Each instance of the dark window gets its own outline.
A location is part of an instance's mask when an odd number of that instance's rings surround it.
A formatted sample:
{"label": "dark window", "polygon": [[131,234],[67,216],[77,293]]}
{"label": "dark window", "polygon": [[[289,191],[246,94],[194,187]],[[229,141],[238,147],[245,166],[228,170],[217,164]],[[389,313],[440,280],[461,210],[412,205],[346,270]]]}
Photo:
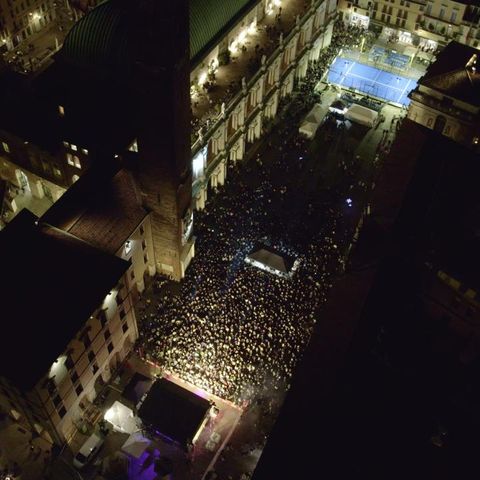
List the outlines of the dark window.
{"label": "dark window", "polygon": [[122,309],[120,309],[119,314],[121,319],[123,319],[126,315],[125,311],[122,307]]}
{"label": "dark window", "polygon": [[95,362],[92,366],[92,371],[94,375],[99,369],[98,365]]}
{"label": "dark window", "polygon": [[68,370],[71,370],[73,368],[74,364],[74,363],[70,355],[68,355],[65,361],[65,365]]}
{"label": "dark window", "polygon": [[83,388],[81,384],[78,384],[76,388],[75,389],[77,396],[81,396],[79,395],[83,392]]}
{"label": "dark window", "polygon": [[110,338],[111,334],[108,328],[107,328],[104,333],[104,337],[106,341],[107,340]]}
{"label": "dark window", "polygon": [[122,323],[122,329],[123,333],[126,333],[128,330],[128,324],[126,321],[123,325]]}
{"label": "dark window", "polygon": [[56,387],[55,383],[53,379],[49,379],[49,382],[47,384],[47,389],[50,394],[52,394],[56,391]]}
{"label": "dark window", "polygon": [[59,411],[58,409],[58,413],[61,419],[62,418],[65,416],[66,412],[66,410],[64,406],[63,405],[60,409]]}
{"label": "dark window", "polygon": [[88,356],[88,358],[89,362],[93,362],[95,358],[95,355],[93,351],[89,351]]}
{"label": "dark window", "polygon": [[145,250],[146,248],[146,242],[144,239],[142,242],[142,249]]}
{"label": "dark window", "polygon": [[62,403],[62,401],[59,395],[58,394],[54,397],[53,398],[53,402],[56,408],[57,407]]}
{"label": "dark window", "polygon": [[140,226],[140,230],[139,228],[140,232],[141,233],[139,234],[144,235],[144,230],[143,226]]}
{"label": "dark window", "polygon": [[105,310],[101,310],[98,317],[102,327],[104,327],[107,322],[107,319]]}
{"label": "dark window", "polygon": [[86,349],[91,345],[91,341],[89,337],[88,332],[84,332],[81,338],[82,342],[83,342]]}
{"label": "dark window", "polygon": [[74,372],[71,372],[71,376],[70,377],[73,384],[79,379],[79,377],[76,371],[72,371]]}
{"label": "dark window", "polygon": [[456,298],[453,298],[451,302],[451,306],[455,309],[457,309],[460,305],[460,299],[458,297],[454,297]]}
{"label": "dark window", "polygon": [[112,343],[110,342],[107,347],[108,353],[111,353],[112,352],[114,348]]}
{"label": "dark window", "polygon": [[123,301],[123,299],[119,292],[116,297],[115,297],[117,305],[121,305]]}
{"label": "dark window", "polygon": [[144,255],[143,260],[144,258],[144,262],[145,264],[149,262],[148,261],[147,255]]}

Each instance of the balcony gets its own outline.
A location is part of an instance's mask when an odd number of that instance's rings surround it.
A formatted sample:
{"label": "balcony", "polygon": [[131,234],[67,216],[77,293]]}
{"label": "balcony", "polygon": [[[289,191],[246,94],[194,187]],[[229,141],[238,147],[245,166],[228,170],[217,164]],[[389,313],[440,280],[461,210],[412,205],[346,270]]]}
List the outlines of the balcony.
{"label": "balcony", "polygon": [[242,89],[242,77],[248,83],[258,72],[261,65],[262,56],[266,57],[267,61],[279,46],[280,33],[286,41],[295,26],[297,16],[302,17],[316,0],[303,1],[295,0],[282,0],[281,14],[278,18],[278,8],[268,15],[254,28],[249,29],[238,45],[236,50],[232,52],[230,62],[226,65],[219,66],[211,77],[211,82],[206,82],[201,86],[195,86],[191,97],[192,113],[192,144],[197,140],[200,129],[210,129],[216,122],[221,114],[221,106],[223,102],[227,106]]}

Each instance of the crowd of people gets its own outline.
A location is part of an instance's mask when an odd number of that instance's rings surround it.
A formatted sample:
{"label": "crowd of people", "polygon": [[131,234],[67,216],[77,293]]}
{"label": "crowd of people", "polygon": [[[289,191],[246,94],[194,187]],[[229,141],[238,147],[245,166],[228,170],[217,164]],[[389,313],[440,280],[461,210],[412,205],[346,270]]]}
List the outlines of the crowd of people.
{"label": "crowd of people", "polygon": [[[212,393],[240,404],[253,398],[265,389],[285,388],[306,346],[330,285],[330,276],[342,266],[342,248],[335,234],[340,213],[335,205],[336,195],[302,191],[297,183],[307,174],[301,153],[307,155],[304,141],[294,135],[291,140],[276,146],[278,153],[274,159],[264,163],[260,155],[255,164],[232,167],[227,188],[221,188],[204,212],[196,213],[195,226],[197,253],[181,286],[181,295],[164,294],[156,306],[156,311],[142,318],[140,343],[147,356],[169,371]],[[259,242],[270,245],[278,251],[300,260],[300,267],[291,279],[282,278],[245,264],[245,258]]]}
{"label": "crowd of people", "polygon": [[[295,182],[310,173],[303,171],[307,149],[304,141],[290,131],[292,123],[284,133],[285,141],[277,146],[276,158],[264,164],[261,155],[254,166],[232,167],[228,180],[228,188],[221,187],[205,211],[196,213],[195,221],[196,249],[197,253],[181,286],[181,293],[177,295],[167,293],[157,302],[156,310],[142,317],[140,343],[146,356],[163,367],[195,385],[238,404],[247,402],[266,389],[280,389],[286,387],[307,344],[330,285],[330,277],[345,265],[342,253],[344,237],[339,240],[340,229],[338,223],[342,213],[338,207],[338,192],[328,191],[321,194],[304,192]],[[346,27],[340,22],[334,30],[332,45],[323,51],[319,61],[311,64],[306,78],[300,86],[299,107],[306,107],[305,102],[314,102],[314,86],[321,78],[340,48],[353,46],[358,40],[358,27]],[[281,278],[246,264],[245,259],[258,243],[270,244],[275,250],[300,260],[300,268],[291,279]]]}

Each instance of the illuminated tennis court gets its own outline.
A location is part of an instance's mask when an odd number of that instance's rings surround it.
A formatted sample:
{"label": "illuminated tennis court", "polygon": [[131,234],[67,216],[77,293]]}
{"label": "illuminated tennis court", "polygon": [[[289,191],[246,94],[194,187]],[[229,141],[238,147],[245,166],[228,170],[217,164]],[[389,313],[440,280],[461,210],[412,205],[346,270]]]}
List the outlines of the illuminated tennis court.
{"label": "illuminated tennis court", "polygon": [[377,69],[377,68],[339,57],[334,62],[329,69],[328,78],[328,82],[347,88],[356,90],[368,95],[374,96],[392,102],[403,105],[408,105],[410,101],[407,94],[416,87],[416,81],[396,74]]}

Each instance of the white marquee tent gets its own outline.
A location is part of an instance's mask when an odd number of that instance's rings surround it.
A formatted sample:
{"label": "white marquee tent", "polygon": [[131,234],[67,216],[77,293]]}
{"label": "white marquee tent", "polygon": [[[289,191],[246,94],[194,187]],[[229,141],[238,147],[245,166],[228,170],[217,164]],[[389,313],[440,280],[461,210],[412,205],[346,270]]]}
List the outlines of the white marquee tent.
{"label": "white marquee tent", "polygon": [[299,133],[310,139],[314,137],[316,132],[318,128],[322,122],[325,116],[326,112],[319,104],[315,104],[315,105],[306,116],[302,122],[299,128]]}
{"label": "white marquee tent", "polygon": [[104,419],[112,424],[114,430],[125,433],[131,434],[139,429],[136,422],[135,416],[132,410],[118,401],[115,401],[111,407],[105,412]]}
{"label": "white marquee tent", "polygon": [[346,112],[344,116],[348,119],[352,121],[366,126],[371,127],[375,124],[378,114],[377,112],[361,105],[356,104],[352,104]]}
{"label": "white marquee tent", "polygon": [[140,457],[150,444],[150,440],[144,437],[138,432],[137,432],[130,435],[121,448],[122,451],[136,458],[140,458]]}

